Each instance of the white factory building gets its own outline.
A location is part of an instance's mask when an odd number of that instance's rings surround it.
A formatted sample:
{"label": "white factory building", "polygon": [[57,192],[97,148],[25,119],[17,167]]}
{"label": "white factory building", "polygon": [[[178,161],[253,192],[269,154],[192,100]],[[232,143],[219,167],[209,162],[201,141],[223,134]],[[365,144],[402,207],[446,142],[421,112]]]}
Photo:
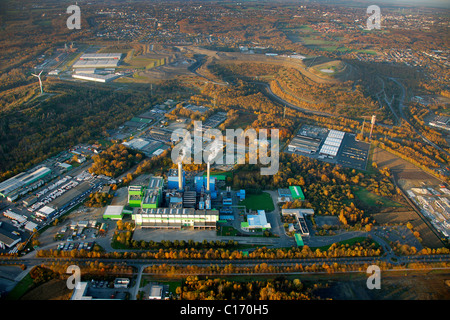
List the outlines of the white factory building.
{"label": "white factory building", "polygon": [[135,213],[133,213],[132,218],[136,223],[136,225],[146,228],[180,228],[184,226],[188,226],[196,228],[215,228],[219,217],[219,212],[216,210],[196,210],[193,208],[158,208],[144,209],[138,208]]}
{"label": "white factory building", "polygon": [[[84,54],[72,65],[73,71],[73,78],[81,80],[85,80],[104,83],[109,82],[119,77],[120,75],[114,73],[120,62],[122,55],[121,53],[93,53],[91,54]],[[102,68],[102,71],[97,70]],[[107,74],[100,74],[105,73]]]}
{"label": "white factory building", "polygon": [[334,130],[330,130],[327,137],[324,142],[319,152],[321,155],[325,155],[331,157],[335,157],[337,154],[342,143],[342,141],[345,135],[345,132]]}

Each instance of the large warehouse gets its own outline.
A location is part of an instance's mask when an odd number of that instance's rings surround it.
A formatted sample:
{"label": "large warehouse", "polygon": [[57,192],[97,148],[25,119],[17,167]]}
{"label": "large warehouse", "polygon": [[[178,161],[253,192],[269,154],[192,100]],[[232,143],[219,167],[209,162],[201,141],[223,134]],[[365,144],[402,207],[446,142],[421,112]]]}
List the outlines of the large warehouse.
{"label": "large warehouse", "polygon": [[76,79],[92,81],[97,82],[106,83],[114,80],[118,78],[119,76],[120,75],[112,74],[108,74],[104,75],[98,74],[87,74],[82,73],[78,74],[73,74],[72,77]]}
{"label": "large warehouse", "polygon": [[92,53],[90,54],[85,54],[81,55],[80,60],[103,60],[107,59],[120,60],[122,55],[121,53]]}
{"label": "large warehouse", "polygon": [[312,153],[316,153],[319,148],[321,141],[321,139],[315,138],[310,137],[301,135],[296,135],[289,144],[288,146],[288,150],[292,152],[300,152],[312,154]]}
{"label": "large warehouse", "polygon": [[0,184],[0,196],[6,197],[13,192],[20,188],[25,187],[42,178],[52,172],[48,167],[43,167],[36,170],[29,172],[24,172],[17,175],[1,183]]}
{"label": "large warehouse", "polygon": [[193,208],[174,209],[170,208],[158,208],[154,209],[136,209],[131,218],[136,222],[136,225],[145,228],[175,228],[180,229],[185,226],[197,228],[215,228],[219,217],[219,211],[215,210],[196,210]]}
{"label": "large warehouse", "polygon": [[343,137],[344,139],[345,132],[334,130],[330,130],[328,135],[319,153],[330,157],[335,157],[337,154],[342,143]]}
{"label": "large warehouse", "polygon": [[93,54],[84,54],[80,57],[78,61],[74,63],[72,67],[75,69],[80,68],[115,68],[118,66],[120,59],[122,55],[121,53],[95,53]]}

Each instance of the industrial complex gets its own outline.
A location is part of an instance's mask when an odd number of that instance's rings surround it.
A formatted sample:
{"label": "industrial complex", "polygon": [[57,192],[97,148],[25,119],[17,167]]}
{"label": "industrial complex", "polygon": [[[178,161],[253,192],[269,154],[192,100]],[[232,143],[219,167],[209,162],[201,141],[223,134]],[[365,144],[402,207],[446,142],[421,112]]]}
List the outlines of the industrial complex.
{"label": "industrial complex", "polygon": [[118,78],[122,74],[116,73],[116,69],[119,65],[122,55],[121,53],[93,53],[91,54],[82,54],[79,59],[72,65],[73,71],[72,78],[83,80],[106,83]]}
{"label": "industrial complex", "polygon": [[303,125],[299,131],[289,143],[284,151],[288,153],[299,154],[315,159],[341,165],[352,168],[366,170],[370,144],[356,140],[355,134],[348,133],[336,130],[329,130],[325,128],[309,125]]}
{"label": "industrial complex", "polygon": [[195,187],[192,189],[186,185],[185,173],[180,162],[177,169],[170,170],[167,183],[166,185],[162,177],[151,177],[149,184],[145,186],[139,185],[132,185],[128,187],[128,197],[127,206],[109,206],[105,211],[103,217],[106,219],[121,219],[124,213],[132,213],[132,218],[138,226],[145,228],[180,228],[184,227],[205,228],[216,228],[216,223],[219,219],[219,211],[211,208],[212,199],[217,199],[216,180],[212,178],[195,177]]}

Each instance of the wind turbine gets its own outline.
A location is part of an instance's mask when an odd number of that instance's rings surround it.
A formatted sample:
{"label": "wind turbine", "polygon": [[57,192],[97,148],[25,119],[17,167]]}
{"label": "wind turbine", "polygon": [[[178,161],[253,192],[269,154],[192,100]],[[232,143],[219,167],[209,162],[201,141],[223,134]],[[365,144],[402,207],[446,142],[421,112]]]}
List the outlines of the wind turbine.
{"label": "wind turbine", "polygon": [[40,85],[41,95],[43,94],[43,90],[41,78],[41,73],[42,75],[43,70],[37,75],[32,73],[32,75],[38,78],[39,80]]}

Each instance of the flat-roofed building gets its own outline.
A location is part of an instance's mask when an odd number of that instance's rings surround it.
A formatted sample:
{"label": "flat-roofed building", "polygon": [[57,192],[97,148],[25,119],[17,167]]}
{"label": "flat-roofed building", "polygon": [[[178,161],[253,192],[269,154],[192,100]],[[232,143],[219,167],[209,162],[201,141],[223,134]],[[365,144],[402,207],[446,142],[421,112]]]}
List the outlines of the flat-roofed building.
{"label": "flat-roofed building", "polygon": [[219,211],[215,210],[196,210],[193,208],[158,208],[154,209],[136,209],[131,218],[137,223],[135,224],[144,228],[180,228],[184,227],[205,228],[216,228],[216,223],[219,217]]}
{"label": "flat-roofed building", "polygon": [[162,177],[151,176],[147,189],[144,192],[144,194],[141,203],[141,208],[145,209],[152,208],[157,208],[161,205],[162,197],[162,192],[164,181]]}
{"label": "flat-roofed building", "polygon": [[38,216],[44,219],[48,219],[52,217],[56,212],[56,209],[53,208],[48,206],[44,206],[36,212],[36,216]]}
{"label": "flat-roofed building", "polygon": [[114,288],[128,288],[128,286],[130,283],[130,279],[128,278],[116,278],[114,281]]}
{"label": "flat-roofed building", "polygon": [[79,60],[72,65],[72,68],[77,69],[82,68],[86,69],[87,68],[114,68],[118,67],[119,63],[119,60],[113,59],[97,59],[95,60]]}
{"label": "flat-roofed building", "polygon": [[21,238],[2,228],[0,224],[0,243],[4,246],[11,248],[21,241]]}
{"label": "flat-roofed building", "polygon": [[102,60],[107,59],[120,60],[122,55],[122,53],[87,53],[82,55],[81,55],[79,59],[82,60]]}
{"label": "flat-roofed building", "polygon": [[127,142],[123,142],[122,144],[133,149],[141,150],[142,149],[150,143],[150,142],[141,138],[136,138]]}
{"label": "flat-roofed building", "polygon": [[43,167],[36,170],[21,173],[15,176],[0,183],[0,196],[7,197],[13,192],[20,188],[25,187],[42,178],[51,173],[51,168]]}
{"label": "flat-roofed building", "polygon": [[288,150],[292,152],[300,152],[307,153],[311,154],[316,152],[319,148],[321,141],[321,139],[315,138],[310,137],[301,135],[296,135],[289,144],[288,146]]}
{"label": "flat-roofed building", "polygon": [[305,197],[301,187],[299,186],[290,186],[289,189],[291,193],[291,197],[295,200],[296,199],[305,200]]}
{"label": "flat-roofed building", "polygon": [[124,206],[117,206],[111,205],[106,208],[104,213],[103,216],[104,219],[119,220],[121,220],[123,216],[123,212]]}
{"label": "flat-roofed building", "polygon": [[310,234],[309,230],[306,223],[305,216],[308,215],[314,215],[314,209],[282,209],[282,215],[293,215],[296,217],[300,230],[300,234],[303,236],[309,236]]}
{"label": "flat-roofed building", "polygon": [[271,228],[271,224],[269,223],[268,223],[266,215],[264,210],[257,210],[256,214],[248,214],[247,217],[247,222],[245,222],[245,221],[241,223],[241,229],[246,230],[244,231],[261,230],[266,230]]}
{"label": "flat-roofed building", "polygon": [[167,298],[166,296],[168,292],[168,285],[156,284],[156,283],[151,285],[149,295],[149,300],[164,300]]}
{"label": "flat-roofed building", "polygon": [[105,83],[112,81],[118,78],[119,76],[120,75],[112,74],[101,75],[99,74],[89,74],[81,73],[79,74],[73,74],[72,77],[76,79],[83,80],[98,82]]}
{"label": "flat-roofed building", "polygon": [[321,148],[319,154],[331,157],[336,157],[337,155],[343,139],[345,135],[345,132],[334,130],[330,130],[327,137],[324,142]]}

